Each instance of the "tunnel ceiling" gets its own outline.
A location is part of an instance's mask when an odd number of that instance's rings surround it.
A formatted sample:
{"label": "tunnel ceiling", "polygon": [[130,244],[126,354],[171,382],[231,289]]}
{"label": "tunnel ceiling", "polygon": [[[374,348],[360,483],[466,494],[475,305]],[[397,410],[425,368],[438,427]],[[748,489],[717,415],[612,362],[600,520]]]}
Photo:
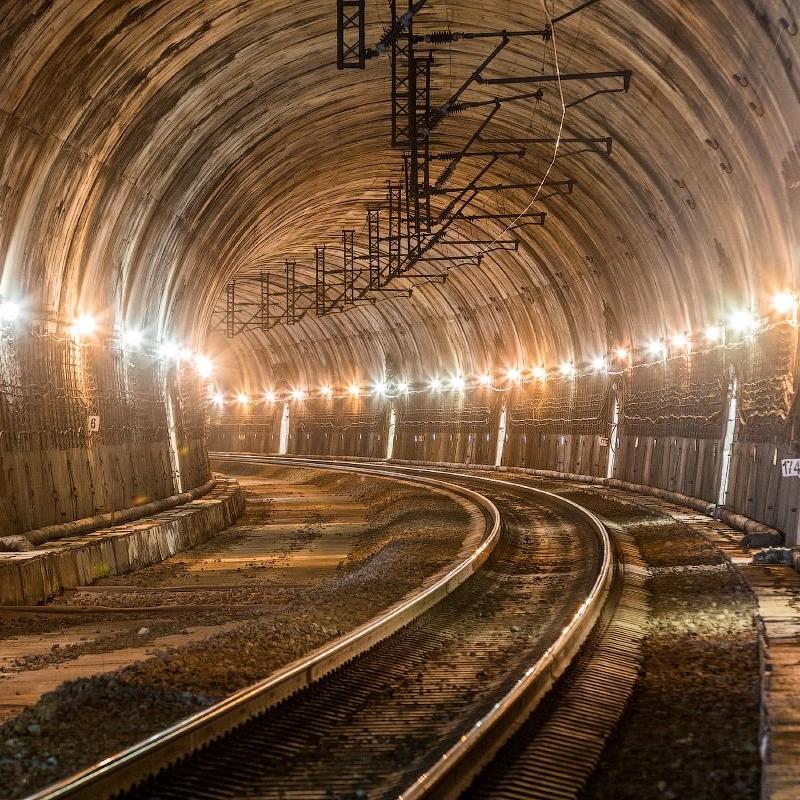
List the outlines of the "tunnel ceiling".
{"label": "tunnel ceiling", "polygon": [[[564,136],[613,136],[613,156],[567,156],[566,148],[531,147],[524,158],[502,158],[485,177],[488,183],[575,179],[576,192],[532,205],[548,213],[546,224],[518,229],[519,251],[489,253],[481,263],[451,269],[446,283],[418,286],[411,298],[390,297],[337,314],[228,339],[218,333],[226,285],[234,276],[295,257],[301,280],[312,279],[314,244],[333,243],[344,226],[363,234],[366,208],[384,197],[387,178],[400,178],[401,154],[389,146],[389,59],[370,59],[365,70],[336,70],[336,4],[314,0],[282,4],[266,0],[4,0],[0,20],[0,249],[3,295],[24,300],[32,316],[66,319],[82,310],[101,315],[107,325],[144,326],[154,337],[176,336],[214,355],[228,380],[253,385],[376,378],[386,369],[415,378],[438,372],[472,373],[504,365],[586,359],[616,343],[632,343],[714,322],[735,306],[760,306],[773,290],[797,286],[800,96],[797,21],[787,0],[658,0],[601,0],[556,25],[553,39],[515,38],[484,74],[488,77],[627,69],[634,73],[628,93],[603,94],[565,110]],[[429,1],[415,23],[418,31],[539,28],[579,2]],[[503,105],[487,132],[496,137],[554,135],[559,129],[561,98],[557,85],[545,84],[542,100]],[[434,104],[442,102],[493,48],[487,41],[462,41],[436,51],[432,88]],[[517,214],[530,206],[533,189],[481,194],[470,211]],[[463,145],[482,117],[475,110],[448,119],[437,140],[443,148]],[[385,1],[366,0],[367,40],[376,43],[390,19]],[[501,238],[506,223],[493,221],[458,228],[466,237]],[[474,85],[465,100],[492,98],[500,88]],[[563,83],[565,104],[586,93],[587,85]],[[478,171],[475,163],[460,166],[452,182],[463,185]]]}

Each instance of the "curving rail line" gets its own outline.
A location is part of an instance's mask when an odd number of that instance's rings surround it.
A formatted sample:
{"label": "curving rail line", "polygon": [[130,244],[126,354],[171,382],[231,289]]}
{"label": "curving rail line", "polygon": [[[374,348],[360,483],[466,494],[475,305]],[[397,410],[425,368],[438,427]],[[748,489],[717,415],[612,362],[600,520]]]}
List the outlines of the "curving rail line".
{"label": "curving rail line", "polygon": [[[214,457],[240,462],[309,466],[412,481],[457,493],[476,502],[488,516],[487,534],[475,552],[433,585],[315,653],[252,686],[142,742],[32,796],[36,800],[111,796],[135,785],[237,729],[237,734],[251,726],[245,724],[281,704],[290,711],[301,704],[310,687],[321,686],[316,692],[340,697],[343,707],[371,673],[358,673],[367,652],[387,675],[395,658],[391,648],[402,628],[411,647],[433,648],[431,637],[414,630],[413,622],[433,616],[449,638],[463,621],[464,609],[477,600],[460,587],[486,563],[501,538],[501,519],[497,506],[486,496],[467,487],[437,478],[416,476],[412,479],[386,469],[324,461],[218,454]],[[518,678],[490,708],[480,715],[434,763],[427,763],[414,782],[400,793],[403,798],[455,796],[463,790],[526,718],[573,659],[594,628],[606,602],[612,581],[614,556],[607,530],[595,516],[572,501],[532,487],[482,476],[471,480],[528,498],[532,496],[579,519],[593,532],[599,552],[599,566],[588,594],[550,646],[532,663],[518,673]],[[171,788],[150,792],[145,785],[135,796],[196,796],[194,788],[176,789],[174,780]],[[310,719],[315,724],[330,711],[323,704]],[[446,610],[452,595],[460,597],[461,606]],[[331,681],[341,683],[339,696],[330,687]],[[260,752],[263,740],[256,738],[254,752]],[[386,687],[387,696],[394,695],[394,687]],[[463,484],[465,476],[453,474]]]}

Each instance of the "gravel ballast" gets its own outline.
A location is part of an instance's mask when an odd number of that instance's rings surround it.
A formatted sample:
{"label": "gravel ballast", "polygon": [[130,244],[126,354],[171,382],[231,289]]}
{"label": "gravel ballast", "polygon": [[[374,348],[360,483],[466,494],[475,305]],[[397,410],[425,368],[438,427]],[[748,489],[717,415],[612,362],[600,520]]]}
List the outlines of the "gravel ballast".
{"label": "gravel ballast", "polygon": [[581,796],[583,800],[751,800],[759,798],[760,768],[758,745],[760,688],[755,599],[738,572],[715,547],[685,525],[666,515],[660,516],[639,507],[603,498],[597,492],[565,491],[562,484],[560,491],[631,533],[653,573],[648,581],[654,609],[645,643],[642,671],[626,711]]}
{"label": "gravel ballast", "polygon": [[[200,548],[207,559],[215,546],[225,550],[257,527],[274,520],[274,510],[251,484],[261,475],[346,498],[364,509],[362,522],[352,525],[350,550],[328,577],[308,585],[274,582],[275,571],[259,563],[237,572],[238,584],[224,591],[171,591],[168,584],[187,575],[185,553],[133,575],[104,581],[108,586],[159,587],[157,591],[84,591],[56,598],[54,602],[84,608],[118,606],[129,608],[177,605],[214,605],[201,611],[181,613],[152,622],[146,616],[127,633],[111,634],[71,648],[57,648],[16,665],[20,670],[68,663],[82,653],[146,642],[158,635],[199,625],[217,625],[224,629],[200,641],[162,651],[117,671],[64,683],[0,727],[0,795],[14,799],[86,766],[137,741],[251,683],[359,625],[411,592],[456,560],[475,521],[465,507],[448,496],[403,483],[310,469],[248,467],[234,472],[242,477],[248,503],[240,522]],[[287,541],[276,568],[307,548],[324,534],[325,523],[335,521],[323,507],[307,510]],[[0,637],[31,631],[30,621],[43,631],[63,623],[63,617],[12,620]],[[113,627],[115,618],[101,614],[91,619]]]}

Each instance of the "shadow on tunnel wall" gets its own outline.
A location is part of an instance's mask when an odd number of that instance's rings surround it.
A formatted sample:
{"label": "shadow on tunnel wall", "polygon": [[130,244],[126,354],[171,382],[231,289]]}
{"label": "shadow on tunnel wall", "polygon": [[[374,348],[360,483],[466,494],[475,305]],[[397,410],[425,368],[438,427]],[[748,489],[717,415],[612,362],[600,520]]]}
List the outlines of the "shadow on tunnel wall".
{"label": "shadow on tunnel wall", "polygon": [[[3,534],[18,533],[147,503],[205,483],[209,475],[205,436],[204,387],[190,368],[172,366],[167,369],[152,355],[126,352],[109,342],[81,342],[72,336],[36,327],[30,332],[16,333],[6,328],[0,335],[0,523]],[[173,425],[169,421],[167,393],[171,398]]]}
{"label": "shadow on tunnel wall", "polygon": [[238,413],[216,413],[211,418],[210,447],[215,450],[278,453],[282,413],[289,408],[286,453],[385,458],[391,441],[391,457],[406,460],[513,466],[616,479],[699,498],[783,531],[788,543],[796,543],[800,479],[782,476],[781,459],[800,457],[796,392],[798,336],[795,323],[776,323],[758,335],[722,346],[609,372],[469,389],[465,392],[417,392],[394,398],[373,397],[321,399],[249,406]]}

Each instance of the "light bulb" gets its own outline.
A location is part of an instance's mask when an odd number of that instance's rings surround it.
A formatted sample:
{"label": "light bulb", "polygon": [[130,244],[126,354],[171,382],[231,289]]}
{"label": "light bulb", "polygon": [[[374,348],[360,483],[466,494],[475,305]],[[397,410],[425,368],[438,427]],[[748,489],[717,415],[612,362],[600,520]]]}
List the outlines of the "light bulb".
{"label": "light bulb", "polygon": [[122,339],[123,347],[128,350],[134,350],[139,348],[143,341],[143,335],[141,331],[134,329],[126,329],[122,334]]}
{"label": "light bulb", "polygon": [[159,355],[162,359],[169,360],[179,360],[181,349],[175,342],[163,342],[159,348]]}
{"label": "light bulb", "polygon": [[213,371],[213,364],[211,360],[205,356],[199,355],[195,355],[194,364],[196,370],[201,377],[205,379],[209,378]]}
{"label": "light bulb", "polygon": [[672,336],[671,341],[672,346],[677,349],[683,349],[687,347],[689,343],[688,337],[684,333],[680,333]]}
{"label": "light bulb", "polygon": [[19,304],[10,300],[4,300],[0,305],[0,321],[8,323],[16,321],[21,315],[21,308]]}
{"label": "light bulb", "polygon": [[772,296],[772,308],[779,314],[788,314],[792,312],[797,301],[796,295],[789,292],[779,292]]}
{"label": "light bulb", "polygon": [[758,321],[754,315],[749,311],[745,309],[741,309],[734,312],[730,315],[729,322],[731,327],[740,332],[747,333],[755,331],[758,325]]}
{"label": "light bulb", "polygon": [[88,336],[95,332],[97,325],[95,318],[91,315],[86,314],[82,314],[74,320],[70,329],[73,335],[77,337]]}

